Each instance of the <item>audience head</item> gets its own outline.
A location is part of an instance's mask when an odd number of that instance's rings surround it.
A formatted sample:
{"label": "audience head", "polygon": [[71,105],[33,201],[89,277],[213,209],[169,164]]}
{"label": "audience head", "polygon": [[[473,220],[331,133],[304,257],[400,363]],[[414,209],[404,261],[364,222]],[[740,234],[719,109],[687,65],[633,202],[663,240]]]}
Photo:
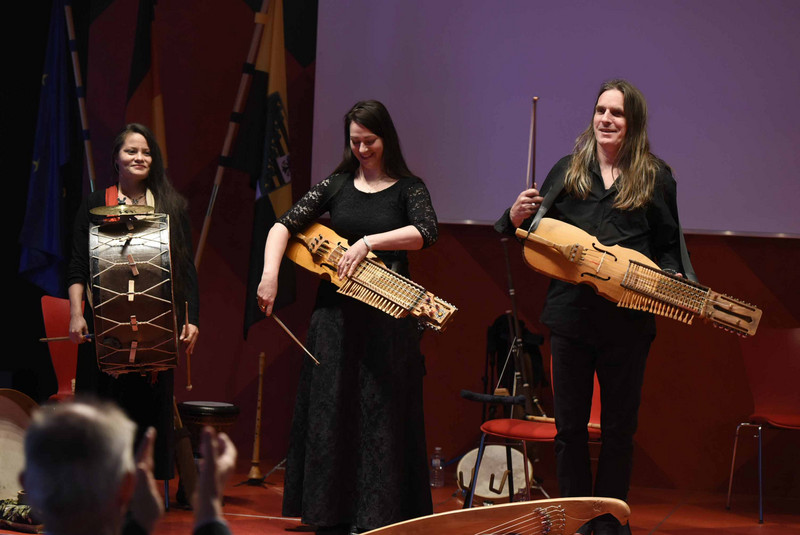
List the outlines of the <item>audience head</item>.
{"label": "audience head", "polygon": [[135,426],[118,407],[112,404],[89,401],[81,401],[42,406],[34,416],[25,436],[25,467],[20,477],[30,503],[43,520],[49,533],[106,533],[118,527],[133,488],[135,468],[133,450]]}

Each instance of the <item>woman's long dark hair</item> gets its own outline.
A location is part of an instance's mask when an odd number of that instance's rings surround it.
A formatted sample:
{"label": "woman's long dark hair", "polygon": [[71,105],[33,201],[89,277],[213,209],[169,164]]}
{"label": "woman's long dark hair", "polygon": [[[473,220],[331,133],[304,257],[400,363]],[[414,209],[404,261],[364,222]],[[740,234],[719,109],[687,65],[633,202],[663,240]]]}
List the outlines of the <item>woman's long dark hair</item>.
{"label": "woman's long dark hair", "polygon": [[[142,135],[145,139],[150,150],[151,162],[148,176],[145,180],[145,185],[154,195],[156,212],[169,215],[170,225],[170,247],[173,266],[173,294],[177,304],[182,303],[185,296],[184,274],[189,264],[193,262],[191,250],[191,238],[183,230],[189,228],[187,209],[188,205],[186,200],[173,186],[167,176],[162,153],[155,136],[150,129],[140,123],[130,123],[123,128],[114,141],[111,160],[115,173],[119,172],[116,160],[127,136],[134,133]],[[177,315],[182,316],[183,306],[178,306]]]}
{"label": "woman's long dark hair", "polygon": [[414,178],[415,176],[409,169],[402,154],[398,136],[389,112],[381,102],[374,100],[358,101],[344,117],[344,152],[342,160],[332,174],[343,173],[355,174],[360,165],[350,146],[350,126],[353,121],[369,130],[381,139],[383,143],[383,170],[390,177],[395,179]]}

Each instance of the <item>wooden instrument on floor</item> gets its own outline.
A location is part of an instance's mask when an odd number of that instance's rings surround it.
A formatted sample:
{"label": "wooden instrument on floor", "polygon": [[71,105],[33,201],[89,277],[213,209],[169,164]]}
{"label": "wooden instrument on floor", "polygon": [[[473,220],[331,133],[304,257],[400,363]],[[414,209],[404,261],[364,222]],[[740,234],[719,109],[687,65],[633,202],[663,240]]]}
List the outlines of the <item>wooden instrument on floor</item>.
{"label": "wooden instrument on floor", "polygon": [[441,331],[458,309],[451,304],[435,296],[413,281],[394,272],[384,265],[374,254],[370,253],[357,267],[352,277],[342,280],[337,276],[338,262],[347,250],[347,241],[328,228],[318,223],[314,223],[302,231],[293,236],[287,247],[286,256],[302,267],[315,273],[339,287],[338,293],[352,297],[372,306],[396,318],[406,317],[410,313],[419,319],[423,325],[436,331]]}
{"label": "wooden instrument on floor", "polygon": [[261,486],[264,482],[265,478],[260,470],[260,436],[262,409],[263,385],[263,379],[265,364],[265,353],[262,351],[259,355],[259,361],[257,401],[253,450],[251,464],[246,483],[249,485]]}
{"label": "wooden instrument on floor", "polygon": [[482,534],[571,535],[582,525],[595,517],[608,513],[613,515],[622,525],[627,524],[630,513],[628,505],[621,500],[610,498],[562,498],[497,505],[459,510],[417,518],[366,532],[369,535],[417,535],[440,534]]}
{"label": "wooden instrument on floor", "polygon": [[21,487],[18,476],[25,466],[24,440],[26,431],[37,408],[38,404],[24,393],[10,389],[0,388],[0,453],[0,499],[11,499],[16,498]]}
{"label": "wooden instrument on floor", "polygon": [[691,324],[696,315],[717,326],[744,336],[755,334],[762,314],[761,310],[749,304],[713,291],[707,287],[661,270],[654,262],[641,253],[618,245],[606,246],[584,231],[567,223],[551,218],[543,218],[534,233],[518,228],[515,235],[524,240],[524,260],[529,267],[548,276],[571,283],[586,283],[594,287],[598,294],[623,307],[650,312]]}

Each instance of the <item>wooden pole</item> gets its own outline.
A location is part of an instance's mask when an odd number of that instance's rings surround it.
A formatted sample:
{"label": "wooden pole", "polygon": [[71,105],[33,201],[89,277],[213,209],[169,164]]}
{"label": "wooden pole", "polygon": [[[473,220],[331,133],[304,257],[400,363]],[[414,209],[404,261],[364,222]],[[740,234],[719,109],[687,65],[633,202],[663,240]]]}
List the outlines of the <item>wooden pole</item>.
{"label": "wooden pole", "polygon": [[[198,271],[210,227],[212,214],[217,194],[221,185],[225,169],[221,162],[217,166],[214,183],[194,259],[195,266]],[[256,22],[247,59],[246,64],[252,66],[255,61],[261,38],[268,6],[270,0],[262,0],[261,7],[255,18]],[[240,116],[243,110],[245,100],[247,96],[252,77],[252,73],[245,69],[242,74],[233,109],[232,117]],[[240,125],[232,119],[229,123],[220,158],[225,158],[229,156]]]}
{"label": "wooden pole", "polygon": [[65,7],[66,22],[74,74],[76,92],[78,99],[79,109],[87,168],[87,172],[90,183],[90,191],[94,193],[95,187],[95,172],[91,142],[89,134],[88,117],[85,98],[85,89],[83,85],[73,19],[71,5],[66,2]]}

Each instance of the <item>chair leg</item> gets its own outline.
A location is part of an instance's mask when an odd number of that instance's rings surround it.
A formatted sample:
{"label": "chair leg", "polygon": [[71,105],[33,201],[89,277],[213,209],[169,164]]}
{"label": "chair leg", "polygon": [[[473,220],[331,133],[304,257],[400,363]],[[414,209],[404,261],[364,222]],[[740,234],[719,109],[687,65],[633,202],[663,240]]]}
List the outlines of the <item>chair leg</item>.
{"label": "chair leg", "polygon": [[169,511],[169,480],[164,479],[164,501],[165,511]]}
{"label": "chair leg", "polygon": [[482,433],[480,444],[475,466],[470,484],[468,493],[464,503],[463,509],[467,509],[472,507],[475,493],[476,482],[477,482],[480,465],[484,451],[485,446],[486,434]]}
{"label": "chair leg", "polygon": [[758,471],[759,489],[758,487],[759,495],[759,523],[763,525],[763,485],[762,462],[762,425],[757,425],[758,433],[757,437],[758,441]]}
{"label": "chair leg", "polygon": [[758,431],[754,436],[757,440],[758,484],[758,495],[759,523],[763,525],[763,492],[762,443],[762,425],[745,422],[737,426],[730,472],[728,492],[726,504],[726,509],[730,510],[733,475],[740,431],[741,427],[755,427]]}
{"label": "chair leg", "polygon": [[529,472],[528,467],[529,463],[529,459],[527,455],[527,444],[525,441],[521,441],[523,452],[523,458],[525,474],[526,488],[526,498],[528,501],[532,500],[531,488],[535,488],[541,492],[547,500],[551,498],[543,486],[536,481],[534,474]]}
{"label": "chair leg", "polygon": [[526,490],[526,500],[529,501],[531,500],[531,491],[530,491],[533,481],[533,474],[529,474],[528,465],[527,446],[526,441],[522,440],[521,442],[523,457],[523,463],[525,479]]}
{"label": "chair leg", "polygon": [[732,458],[731,467],[729,478],[729,482],[726,505],[726,509],[730,510],[731,498],[732,484],[735,464],[735,460],[738,446],[739,432],[742,426],[749,425],[745,423],[741,423],[737,426],[736,431],[734,445]]}
{"label": "chair leg", "polygon": [[507,482],[509,498],[509,503],[513,503],[515,490],[514,487],[514,472],[513,463],[511,455],[512,448],[509,444],[509,439],[505,439],[506,445],[506,454],[507,468],[509,475]]}

